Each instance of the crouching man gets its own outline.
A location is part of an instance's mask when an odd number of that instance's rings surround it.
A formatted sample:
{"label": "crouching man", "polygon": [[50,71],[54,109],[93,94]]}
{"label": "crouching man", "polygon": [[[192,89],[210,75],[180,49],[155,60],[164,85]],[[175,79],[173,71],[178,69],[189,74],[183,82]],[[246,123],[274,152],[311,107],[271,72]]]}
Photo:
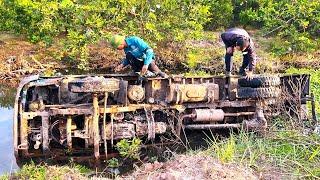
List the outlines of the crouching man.
{"label": "crouching man", "polygon": [[148,70],[164,78],[168,77],[165,73],[161,71],[155,63],[155,58],[153,50],[149,46],[147,43],[140,38],[136,36],[131,36],[127,37],[119,35],[114,35],[111,39],[111,45],[116,49],[120,50],[124,50],[124,51],[126,55],[125,59],[123,59],[122,63],[115,68],[116,72],[120,71],[126,67],[129,64],[134,71],[135,72],[140,72],[140,75],[145,75],[147,71]]}
{"label": "crouching man", "polygon": [[[226,48],[225,61],[225,68],[226,66],[225,73],[228,76],[232,75],[231,74],[232,68],[232,64],[231,57],[232,57],[235,50],[242,51],[243,55],[243,62],[239,70],[239,75],[241,75],[245,76],[249,79],[251,79],[253,74],[254,69],[256,62],[256,55],[253,42],[249,35],[244,29],[236,28],[232,28],[221,34],[221,37],[224,43]],[[248,72],[244,71],[248,66]]]}

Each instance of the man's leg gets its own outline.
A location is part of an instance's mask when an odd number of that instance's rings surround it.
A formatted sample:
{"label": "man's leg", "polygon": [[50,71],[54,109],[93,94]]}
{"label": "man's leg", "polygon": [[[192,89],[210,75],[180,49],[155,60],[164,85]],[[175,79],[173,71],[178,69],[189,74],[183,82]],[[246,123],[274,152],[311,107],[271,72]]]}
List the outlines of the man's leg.
{"label": "man's leg", "polygon": [[144,62],[140,61],[133,56],[132,53],[128,52],[126,55],[126,59],[130,62],[129,63],[131,66],[134,72],[140,72],[142,68],[143,64],[143,63]]}
{"label": "man's leg", "polygon": [[160,77],[167,78],[168,76],[168,75],[160,70],[158,66],[156,65],[154,59],[149,65],[148,70],[156,74],[157,75],[162,76]]}

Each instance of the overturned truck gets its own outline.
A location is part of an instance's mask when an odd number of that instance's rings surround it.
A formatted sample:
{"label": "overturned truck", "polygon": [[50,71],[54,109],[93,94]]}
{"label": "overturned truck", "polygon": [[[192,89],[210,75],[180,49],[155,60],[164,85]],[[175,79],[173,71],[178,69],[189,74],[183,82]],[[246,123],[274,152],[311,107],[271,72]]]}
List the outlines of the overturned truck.
{"label": "overturned truck", "polygon": [[[292,97],[299,97],[301,107],[308,98],[309,90],[309,75],[274,76],[256,76],[249,81],[242,77],[235,76],[227,77],[222,76],[196,77],[172,76],[168,78],[150,77],[140,77],[136,75],[118,74],[105,74],[103,75],[70,75],[55,77],[42,77],[37,75],[26,78],[19,85],[15,101],[14,122],[14,150],[16,158],[47,157],[59,158],[68,156],[87,158],[96,160],[108,158],[109,153],[115,152],[114,145],[122,139],[127,139],[138,137],[148,143],[164,142],[167,138],[161,137],[174,137],[179,139],[184,129],[196,130],[209,129],[238,128],[248,130],[265,130],[267,126],[266,115],[271,115],[275,112],[270,111],[270,107],[276,107],[285,88]],[[292,81],[295,85],[300,82],[298,93],[288,86]]]}

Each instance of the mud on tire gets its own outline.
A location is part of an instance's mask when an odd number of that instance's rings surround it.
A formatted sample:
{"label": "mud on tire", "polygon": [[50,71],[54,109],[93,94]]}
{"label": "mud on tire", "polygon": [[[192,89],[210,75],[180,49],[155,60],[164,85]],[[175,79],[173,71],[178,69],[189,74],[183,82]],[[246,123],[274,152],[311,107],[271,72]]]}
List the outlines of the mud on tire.
{"label": "mud on tire", "polygon": [[247,98],[255,99],[262,98],[274,98],[279,97],[281,93],[281,89],[277,87],[271,87],[257,88],[245,87],[241,87],[239,88],[238,89],[238,98],[244,99]]}
{"label": "mud on tire", "polygon": [[280,85],[281,81],[280,82],[280,77],[276,76],[255,76],[250,80],[248,80],[244,77],[239,78],[238,81],[238,85],[241,87],[253,87],[251,88],[263,87],[276,86]]}

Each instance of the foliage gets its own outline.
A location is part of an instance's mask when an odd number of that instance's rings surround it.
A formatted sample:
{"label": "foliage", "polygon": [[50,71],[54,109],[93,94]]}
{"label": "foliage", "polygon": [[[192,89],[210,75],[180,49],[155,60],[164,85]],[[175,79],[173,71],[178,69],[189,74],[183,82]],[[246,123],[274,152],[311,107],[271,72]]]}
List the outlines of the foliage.
{"label": "foliage", "polygon": [[116,158],[112,158],[108,160],[107,163],[109,165],[106,165],[110,168],[115,168],[119,167],[119,160]]}
{"label": "foliage", "polygon": [[93,171],[89,168],[83,165],[77,164],[73,164],[75,163],[71,164],[71,166],[70,166],[72,169],[76,169],[80,174],[88,174]]}
{"label": "foliage", "polygon": [[18,172],[18,176],[21,177],[26,177],[28,179],[46,179],[46,170],[44,166],[39,166],[34,164],[34,162],[31,162],[31,164],[24,165],[22,169]]}
{"label": "foliage", "polygon": [[14,88],[9,86],[10,85],[2,84],[0,86],[0,107],[8,108],[12,108],[14,106],[14,102],[15,94],[16,93]]}
{"label": "foliage", "polygon": [[119,141],[116,145],[116,147],[120,154],[120,156],[125,157],[123,158],[139,159],[139,154],[140,150],[141,140],[137,138],[133,138],[132,140],[123,139]]}
{"label": "foliage", "polygon": [[265,35],[270,35],[274,34],[290,42],[289,44],[283,44],[281,45],[289,47],[292,52],[308,52],[316,50],[319,46],[318,39],[320,35],[319,28],[320,30],[320,19],[319,15],[320,9],[320,2],[315,0],[311,1],[305,0],[294,1],[288,0],[278,1],[274,0],[270,1],[264,0],[251,0],[244,3],[240,3],[239,22],[246,25],[254,25],[259,27],[263,27],[265,31]]}
{"label": "foliage", "polygon": [[37,165],[32,161],[28,164],[26,164],[20,169],[15,173],[7,175],[0,176],[0,179],[26,179],[37,180],[66,179],[85,179],[83,175],[81,174],[86,174],[92,171],[86,167],[81,165],[75,164],[70,164],[70,166],[50,166],[46,164],[37,164]]}
{"label": "foliage", "polygon": [[233,4],[231,0],[205,0],[205,3],[209,5],[210,7],[210,21],[206,24],[206,28],[209,29],[215,29],[223,27],[229,27],[232,22],[234,18],[233,10],[234,8]]}
{"label": "foliage", "polygon": [[209,6],[204,4],[199,0],[192,2],[188,0],[176,1],[175,0],[155,1],[150,2],[134,0],[133,1],[113,0],[84,1],[80,0],[75,1],[67,0],[44,0],[40,2],[32,0],[0,0],[0,30],[11,31],[21,34],[25,34],[31,42],[43,42],[48,46],[52,44],[57,37],[64,37],[65,51],[64,56],[68,56],[73,61],[75,61],[79,68],[84,69],[87,67],[87,62],[89,54],[88,45],[107,38],[114,32],[129,35],[136,35],[141,36],[148,41],[152,42],[152,45],[168,41],[180,41],[190,38],[198,38],[201,34],[204,25],[209,19]]}
{"label": "foliage", "polygon": [[212,140],[208,140],[210,147],[206,152],[210,155],[216,157],[225,162],[233,162],[243,164],[247,166],[253,167],[256,171],[260,172],[273,170],[279,172],[283,171],[299,178],[320,178],[320,172],[319,170],[320,160],[319,146],[320,140],[319,135],[313,134],[307,136],[295,131],[278,131],[274,134],[264,138],[259,137],[255,134],[242,132],[238,135],[232,134],[231,137],[222,141]]}

